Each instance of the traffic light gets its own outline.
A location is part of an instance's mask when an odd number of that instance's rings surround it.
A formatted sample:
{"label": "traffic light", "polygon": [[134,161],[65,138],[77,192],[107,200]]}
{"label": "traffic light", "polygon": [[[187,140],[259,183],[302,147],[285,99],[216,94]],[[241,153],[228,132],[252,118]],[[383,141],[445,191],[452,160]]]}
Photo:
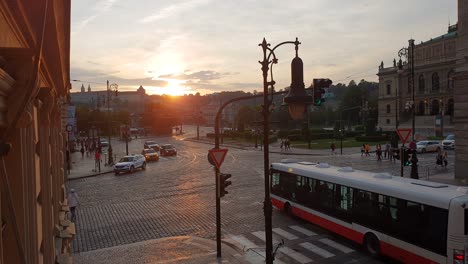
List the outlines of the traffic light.
{"label": "traffic light", "polygon": [[323,96],[325,93],[325,88],[329,88],[332,83],[333,82],[329,79],[325,79],[321,78],[323,79],[313,79],[313,85],[314,105],[317,106],[321,106],[322,104],[325,100],[323,97]]}
{"label": "traffic light", "polygon": [[404,166],[408,166],[411,165],[410,159],[409,158],[409,154],[410,150],[408,149],[404,149],[403,152],[403,164]]}
{"label": "traffic light", "polygon": [[232,184],[232,182],[227,180],[233,175],[229,174],[226,174],[220,173],[220,197],[224,197],[225,194],[228,194],[227,190],[226,192],[226,187]]}

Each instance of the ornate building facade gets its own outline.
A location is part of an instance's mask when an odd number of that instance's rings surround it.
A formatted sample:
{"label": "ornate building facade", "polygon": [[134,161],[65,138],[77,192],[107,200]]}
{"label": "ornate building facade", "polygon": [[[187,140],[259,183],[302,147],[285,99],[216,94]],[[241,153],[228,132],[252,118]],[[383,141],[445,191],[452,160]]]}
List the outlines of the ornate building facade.
{"label": "ornate building facade", "polygon": [[69,74],[70,70],[70,0],[0,0],[0,163],[0,264],[19,263],[67,263],[71,262],[69,244],[74,232],[74,224],[65,219],[67,207],[65,183],[66,178],[65,169],[67,132],[65,130],[67,105],[70,86]]}
{"label": "ornate building facade", "polygon": [[[412,111],[415,111],[415,119],[416,137],[438,135],[453,133],[454,129],[454,82],[456,54],[456,44],[458,33],[458,25],[451,25],[447,33],[431,40],[414,45],[414,83],[412,79],[410,66],[413,58],[409,55],[408,62],[403,64],[403,69],[399,69],[395,58],[392,66],[386,67],[381,63],[378,74],[379,78],[379,115],[378,126],[387,131],[394,131],[398,128],[412,128]],[[412,52],[413,40],[409,40],[408,55]],[[413,89],[415,89],[415,102],[412,101]]]}

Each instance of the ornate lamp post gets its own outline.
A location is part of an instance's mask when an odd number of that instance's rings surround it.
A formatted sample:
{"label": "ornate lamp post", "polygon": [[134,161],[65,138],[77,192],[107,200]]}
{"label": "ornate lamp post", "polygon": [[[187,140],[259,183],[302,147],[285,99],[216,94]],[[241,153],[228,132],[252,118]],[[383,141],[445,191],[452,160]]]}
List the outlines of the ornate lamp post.
{"label": "ornate lamp post", "polygon": [[[290,115],[294,119],[298,119],[303,117],[307,105],[313,103],[313,97],[306,94],[305,87],[303,80],[303,62],[298,56],[298,47],[300,43],[296,37],[296,40],[283,42],[277,45],[273,48],[270,48],[270,44],[264,39],[259,45],[262,49],[263,53],[263,60],[258,62],[262,65],[263,81],[263,106],[264,150],[264,184],[265,191],[264,206],[266,245],[266,264],[272,264],[274,259],[273,253],[272,236],[272,205],[270,195],[269,144],[269,118],[272,102],[275,82],[273,79],[272,68],[278,61],[274,52],[278,47],[287,44],[291,44],[295,45],[296,55],[291,64],[291,74],[292,80],[289,92],[284,99],[284,104],[288,106]],[[270,77],[267,75],[270,69]]]}
{"label": "ornate lamp post", "polygon": [[[414,81],[415,83],[414,72],[414,40],[410,38],[409,43],[409,48],[403,48],[399,50],[398,54],[399,58],[398,67],[398,73],[400,74],[404,72],[403,65],[405,64],[409,65],[410,75],[409,74],[410,81],[407,83],[411,84],[412,101],[406,103],[404,108],[411,109],[412,119],[412,140],[415,140],[415,88]],[[404,61],[401,59],[404,58]]]}
{"label": "ornate lamp post", "polygon": [[110,85],[109,86],[109,82],[107,79],[107,99],[108,117],[108,121],[107,119],[108,125],[108,145],[109,143],[108,150],[108,161],[107,163],[110,167],[113,163],[113,152],[111,144],[111,131],[112,131],[111,127],[110,108],[110,100],[112,95],[111,94],[113,91],[117,96],[118,89],[118,85],[114,83]]}

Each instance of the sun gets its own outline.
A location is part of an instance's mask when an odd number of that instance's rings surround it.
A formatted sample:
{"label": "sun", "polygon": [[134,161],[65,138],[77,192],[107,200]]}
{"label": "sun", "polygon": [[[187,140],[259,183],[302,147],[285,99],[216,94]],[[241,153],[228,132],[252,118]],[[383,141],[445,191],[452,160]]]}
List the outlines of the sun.
{"label": "sun", "polygon": [[184,85],[185,81],[170,79],[166,79],[167,83],[167,85],[162,89],[162,93],[165,94],[173,96],[180,96],[189,93],[189,88],[185,86]]}

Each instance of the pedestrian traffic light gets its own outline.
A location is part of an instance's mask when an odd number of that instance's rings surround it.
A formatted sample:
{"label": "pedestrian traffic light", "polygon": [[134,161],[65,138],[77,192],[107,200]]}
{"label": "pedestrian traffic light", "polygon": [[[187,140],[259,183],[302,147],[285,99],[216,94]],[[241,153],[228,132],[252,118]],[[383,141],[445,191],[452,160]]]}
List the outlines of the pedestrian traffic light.
{"label": "pedestrian traffic light", "polygon": [[325,79],[321,78],[323,79],[313,79],[313,85],[314,105],[317,106],[321,106],[322,104],[325,100],[323,96],[325,93],[325,88],[329,88],[332,83],[333,82],[329,79]]}
{"label": "pedestrian traffic light", "polygon": [[409,158],[409,154],[410,150],[408,149],[403,149],[403,164],[404,166],[408,166],[411,165],[410,159]]}
{"label": "pedestrian traffic light", "polygon": [[233,175],[229,174],[226,174],[220,173],[220,197],[224,197],[226,193],[227,194],[229,193],[226,191],[226,187],[232,184],[232,182],[227,180]]}

